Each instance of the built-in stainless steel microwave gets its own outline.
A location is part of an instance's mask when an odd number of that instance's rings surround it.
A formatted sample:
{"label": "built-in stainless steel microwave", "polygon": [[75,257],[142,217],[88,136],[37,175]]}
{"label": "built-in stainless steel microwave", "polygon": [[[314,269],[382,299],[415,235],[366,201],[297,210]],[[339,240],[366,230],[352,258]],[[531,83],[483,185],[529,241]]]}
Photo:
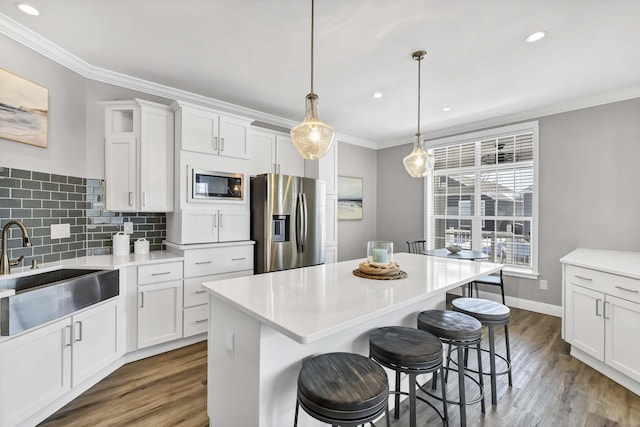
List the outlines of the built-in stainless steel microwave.
{"label": "built-in stainless steel microwave", "polygon": [[192,169],[192,176],[190,200],[195,201],[240,201],[244,200],[243,174],[237,173],[216,172],[197,169]]}

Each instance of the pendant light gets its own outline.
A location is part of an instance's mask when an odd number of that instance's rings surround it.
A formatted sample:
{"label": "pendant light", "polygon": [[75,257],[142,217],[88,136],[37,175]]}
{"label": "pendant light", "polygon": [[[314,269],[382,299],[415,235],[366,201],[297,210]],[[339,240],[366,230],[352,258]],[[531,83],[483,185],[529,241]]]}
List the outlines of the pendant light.
{"label": "pendant light", "polygon": [[304,119],[302,123],[291,129],[290,133],[293,143],[300,155],[306,159],[320,159],[327,153],[334,139],[334,129],[322,122],[319,116],[318,95],[313,92],[314,74],[314,0],[311,3],[311,91],[306,97],[306,111]]}
{"label": "pendant light", "polygon": [[417,51],[412,54],[412,58],[418,61],[418,128],[414,138],[414,146],[413,151],[409,155],[405,157],[403,161],[405,168],[410,175],[415,178],[420,178],[426,176],[432,168],[434,163],[434,159],[433,155],[427,152],[424,147],[424,142],[420,130],[420,67],[422,59],[426,56],[426,51]]}

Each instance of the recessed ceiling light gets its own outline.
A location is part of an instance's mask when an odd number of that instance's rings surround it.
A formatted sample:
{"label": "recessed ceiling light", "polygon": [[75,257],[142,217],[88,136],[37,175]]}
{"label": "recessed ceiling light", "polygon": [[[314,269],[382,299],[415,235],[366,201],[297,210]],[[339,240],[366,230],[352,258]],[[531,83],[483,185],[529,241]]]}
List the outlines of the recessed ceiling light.
{"label": "recessed ceiling light", "polygon": [[378,99],[383,97],[383,94],[380,92],[374,92],[372,95],[372,97]]}
{"label": "recessed ceiling light", "polygon": [[545,37],[546,33],[545,31],[540,31],[532,33],[525,38],[526,42],[531,43],[538,41],[543,38]]}
{"label": "recessed ceiling light", "polygon": [[451,108],[449,107],[444,107],[442,110],[445,112],[451,111]]}
{"label": "recessed ceiling light", "polygon": [[30,15],[35,16],[39,15],[39,11],[34,7],[28,4],[20,3],[16,5],[21,11],[25,13]]}

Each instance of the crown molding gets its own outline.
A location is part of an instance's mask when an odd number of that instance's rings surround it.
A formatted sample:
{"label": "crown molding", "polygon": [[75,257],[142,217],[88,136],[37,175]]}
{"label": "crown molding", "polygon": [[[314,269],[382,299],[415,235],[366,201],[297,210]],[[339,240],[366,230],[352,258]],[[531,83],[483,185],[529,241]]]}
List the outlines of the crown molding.
{"label": "crown molding", "polygon": [[[424,141],[429,141],[476,131],[537,119],[547,116],[618,102],[640,97],[640,86],[629,87],[592,95],[560,103],[553,104],[540,108],[506,115],[464,124],[456,126],[435,128],[430,130],[428,128],[425,132],[428,136]],[[379,142],[377,145],[378,149],[383,149],[413,143],[413,138],[400,140]]]}
{"label": "crown molding", "polygon": [[[47,39],[43,37],[4,14],[0,13],[0,33],[37,52],[76,73],[88,79],[114,85],[141,92],[158,96],[172,100],[188,102],[217,110],[289,129],[296,126],[298,122],[271,114],[236,105],[180,89],[145,80],[114,71],[99,67],[93,66]],[[373,142],[343,134],[337,134],[336,139],[343,142],[377,150],[377,145]]]}

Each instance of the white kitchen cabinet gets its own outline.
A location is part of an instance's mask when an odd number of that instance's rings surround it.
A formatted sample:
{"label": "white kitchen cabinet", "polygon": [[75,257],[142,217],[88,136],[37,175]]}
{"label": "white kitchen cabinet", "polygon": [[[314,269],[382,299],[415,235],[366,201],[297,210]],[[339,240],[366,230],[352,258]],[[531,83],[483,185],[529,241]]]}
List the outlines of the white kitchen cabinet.
{"label": "white kitchen cabinet", "polygon": [[250,175],[256,175],[264,173],[274,173],[297,176],[305,176],[305,168],[304,159],[299,154],[295,148],[290,137],[287,135],[277,132],[253,129],[250,137],[249,152],[249,163],[248,167]]}
{"label": "white kitchen cabinet", "polygon": [[0,344],[0,426],[11,426],[18,425],[28,417],[56,399],[62,396],[71,389],[71,351],[72,339],[70,319],[66,318],[25,334]]}
{"label": "white kitchen cabinet", "polygon": [[113,362],[124,353],[124,341],[122,325],[118,319],[119,315],[118,299],[73,316],[73,334],[72,387],[75,387],[88,379],[93,375]]}
{"label": "white kitchen cabinet", "polygon": [[169,249],[184,256],[183,333],[184,338],[208,332],[209,307],[209,294],[203,289],[202,284],[206,282],[244,276],[253,275],[253,242],[237,244],[228,244],[212,247],[208,245],[191,245],[187,248],[181,245],[168,245]]}
{"label": "white kitchen cabinet", "polygon": [[247,209],[230,209],[194,209],[182,210],[171,217],[171,226],[167,237],[171,242],[183,244],[224,242],[231,241],[243,241],[249,239],[250,227],[249,222],[250,214]]}
{"label": "white kitchen cabinet", "polygon": [[207,108],[184,102],[174,102],[176,126],[176,139],[180,149],[214,155],[248,159],[248,137],[250,120],[217,112]]}
{"label": "white kitchen cabinet", "polygon": [[[148,347],[182,338],[182,318],[183,299],[182,262],[173,262],[138,266],[138,324],[137,337],[138,349]],[[176,273],[180,275],[180,280],[174,280]]]}
{"label": "white kitchen cabinet", "polygon": [[[562,259],[563,265],[564,309],[564,338],[571,346],[572,355],[598,370],[636,393],[640,392],[640,343],[637,339],[637,326],[640,322],[640,277],[630,277],[615,273],[628,273],[625,267],[621,272],[603,263],[607,258],[607,251],[594,258],[598,252],[590,250],[577,250]],[[591,259],[598,259],[593,265],[588,264]],[[626,266],[639,265],[635,260]],[[612,266],[616,264],[615,258]]]}
{"label": "white kitchen cabinet", "polygon": [[31,330],[0,344],[0,425],[5,426],[17,425],[56,400],[116,360],[124,354],[124,337],[121,322],[119,297],[42,327]]}
{"label": "white kitchen cabinet", "polygon": [[168,106],[137,99],[132,101],[109,101],[100,103],[105,109],[105,209],[110,211],[131,212],[167,212],[173,210],[173,114]]}
{"label": "white kitchen cabinet", "polygon": [[327,196],[334,195],[337,197],[338,191],[337,166],[338,168],[338,145],[337,141],[334,141],[327,153],[324,157],[318,160],[319,175],[318,178],[326,182],[326,192]]}
{"label": "white kitchen cabinet", "polygon": [[289,136],[280,135],[276,135],[276,155],[277,173],[285,175],[298,176],[305,177],[305,170],[304,159],[298,152]]}

